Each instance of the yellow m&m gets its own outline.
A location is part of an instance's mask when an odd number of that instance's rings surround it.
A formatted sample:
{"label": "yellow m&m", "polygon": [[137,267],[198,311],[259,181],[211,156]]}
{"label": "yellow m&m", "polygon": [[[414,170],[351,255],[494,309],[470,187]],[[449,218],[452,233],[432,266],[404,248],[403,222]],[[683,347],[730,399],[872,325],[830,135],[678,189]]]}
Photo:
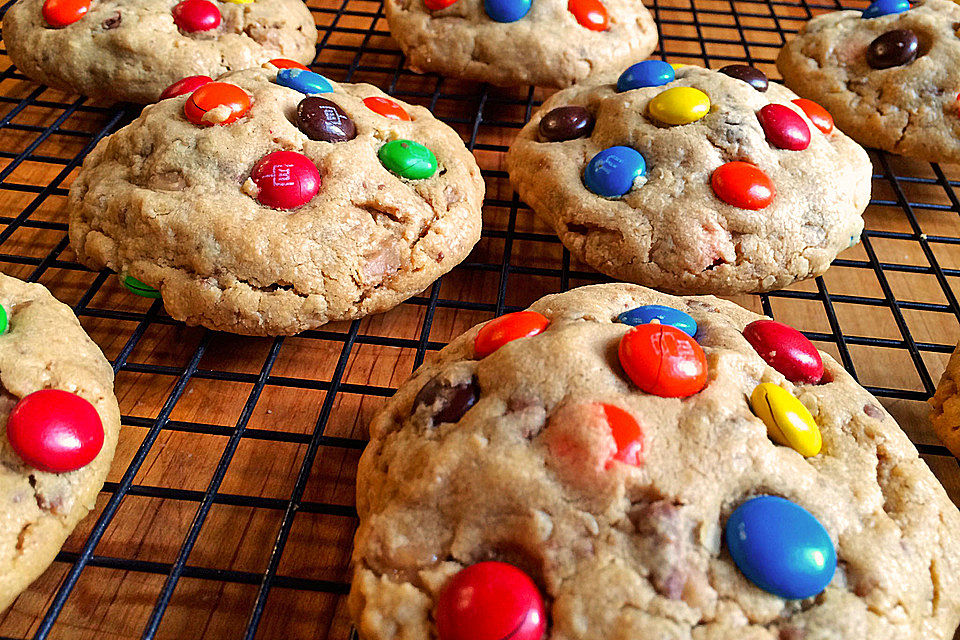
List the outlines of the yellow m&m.
{"label": "yellow m&m", "polygon": [[754,412],[766,425],[769,437],[778,444],[791,447],[805,457],[818,455],[822,445],[821,433],[811,414],[801,402],[784,388],[772,383],[762,383],[757,386],[751,394],[750,403]]}
{"label": "yellow m&m", "polygon": [[681,125],[694,122],[704,117],[710,110],[710,98],[702,91],[692,87],[672,87],[655,96],[648,104],[649,115],[657,121],[670,125]]}

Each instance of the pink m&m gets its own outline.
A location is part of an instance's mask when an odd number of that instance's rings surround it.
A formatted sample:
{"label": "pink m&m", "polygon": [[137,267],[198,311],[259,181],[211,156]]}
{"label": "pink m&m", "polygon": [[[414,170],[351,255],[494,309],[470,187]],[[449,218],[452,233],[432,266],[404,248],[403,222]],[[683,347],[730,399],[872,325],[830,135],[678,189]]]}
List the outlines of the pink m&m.
{"label": "pink m&m", "polygon": [[172,13],[175,24],[181,30],[188,33],[211,30],[217,28],[221,22],[221,14],[216,5],[208,0],[184,0],[173,7]]}
{"label": "pink m&m", "polygon": [[767,140],[774,146],[782,149],[795,150],[804,150],[809,146],[811,139],[811,133],[809,127],[802,117],[790,108],[780,104],[768,104],[761,108],[757,114],[758,119],[765,133]]}
{"label": "pink m&m", "polygon": [[103,446],[104,432],[100,416],[89,401],[73,393],[55,389],[45,389],[27,395],[18,402],[9,415],[7,423],[7,437],[12,448],[25,463],[39,470],[54,473],[64,473],[82,468],[95,459]]}
{"label": "pink m&m", "polygon": [[254,166],[251,172],[251,177],[258,190],[256,198],[261,204],[274,209],[287,210],[294,209],[307,203],[318,193],[321,182],[321,176],[315,164],[303,154],[290,151],[277,151],[264,156]]}
{"label": "pink m&m", "polygon": [[762,358],[772,367],[782,374],[790,381],[796,384],[816,384],[821,381],[824,371],[821,356],[810,340],[793,327],[773,320],[761,319],[748,324],[743,331],[744,336]]}
{"label": "pink m&m", "polygon": [[535,583],[520,569],[502,562],[489,561],[474,564],[463,569],[451,578],[439,595],[435,616],[439,640],[541,640],[546,628],[546,618],[544,601]]}
{"label": "pink m&m", "polygon": [[200,87],[213,81],[211,77],[204,75],[187,76],[173,83],[164,90],[160,95],[159,99],[161,100],[191,93]]}

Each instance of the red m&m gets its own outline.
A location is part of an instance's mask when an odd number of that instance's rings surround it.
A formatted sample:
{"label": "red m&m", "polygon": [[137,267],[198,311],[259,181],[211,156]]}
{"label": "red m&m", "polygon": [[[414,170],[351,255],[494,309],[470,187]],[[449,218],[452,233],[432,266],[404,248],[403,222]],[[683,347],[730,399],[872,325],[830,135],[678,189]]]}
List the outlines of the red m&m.
{"label": "red m&m", "polygon": [[290,68],[308,71],[310,70],[307,66],[296,61],[284,58],[276,58],[269,60],[269,64],[270,64],[279,69],[285,69]]}
{"label": "red m&m", "polygon": [[436,11],[444,9],[455,4],[457,0],[424,0],[424,3],[427,9],[431,11]]}
{"label": "red m&m", "polygon": [[474,351],[477,358],[483,358],[489,355],[507,343],[520,338],[534,336],[544,331],[549,324],[549,319],[539,313],[532,311],[522,311],[504,315],[490,321],[481,328],[475,338]]}
{"label": "red m&m", "polygon": [[42,9],[42,14],[45,21],[51,26],[57,28],[62,28],[80,20],[84,17],[90,8],[91,0],[45,0]]}
{"label": "red m&m", "polygon": [[714,192],[717,197],[728,204],[744,209],[757,210],[763,209],[771,203],[775,195],[775,188],[769,177],[760,169],[752,164],[739,161],[726,163],[715,170],[711,177],[711,184]]}
{"label": "red m&m", "polygon": [[744,328],[743,335],[764,361],[783,375],[790,381],[796,384],[816,384],[821,381],[824,371],[821,356],[810,340],[793,327],[773,320],[763,319],[752,322]]}
{"label": "red m&m", "polygon": [[200,126],[223,125],[231,123],[242,117],[249,111],[251,104],[250,96],[241,88],[233,84],[221,82],[211,82],[202,85],[193,92],[184,105],[185,116],[193,123]]}
{"label": "red m&m", "polygon": [[774,147],[790,150],[804,150],[809,146],[811,139],[810,129],[802,117],[785,105],[777,104],[768,104],[761,108],[757,114],[758,119],[765,133],[767,139]]}
{"label": "red m&m", "polygon": [[374,96],[363,99],[363,103],[371,110],[384,117],[395,120],[408,121],[411,119],[407,112],[398,104],[392,100],[381,97]]}
{"label": "red m&m", "polygon": [[830,134],[834,128],[834,121],[830,113],[820,105],[812,100],[800,98],[791,101],[802,110],[816,127],[824,134]]}
{"label": "red m&m", "polygon": [[574,16],[579,24],[588,29],[595,31],[606,31],[609,27],[609,18],[607,10],[601,0],[568,0],[568,9]]}
{"label": "red m&m", "polygon": [[623,336],[619,344],[619,359],[628,376],[635,385],[645,392],[663,397],[686,397],[702,391],[707,379],[707,364],[705,355],[699,344],[683,331],[672,326],[656,324],[637,325]]}
{"label": "red m&m", "polygon": [[104,432],[100,416],[89,401],[73,393],[55,389],[45,389],[27,395],[18,402],[9,415],[7,423],[7,437],[12,448],[25,463],[39,470],[54,473],[63,473],[80,469],[95,459],[103,446]]}
{"label": "red m&m", "polygon": [[159,99],[161,100],[186,94],[191,93],[200,87],[208,83],[212,82],[212,78],[204,75],[187,76],[173,83],[164,90],[160,95]]}
{"label": "red m&m", "polygon": [[435,616],[439,640],[541,640],[546,629],[546,617],[544,601],[535,583],[521,570],[509,564],[491,561],[478,563],[465,568],[452,577],[442,590],[438,598]]}
{"label": "red m&m", "polygon": [[287,210],[294,209],[307,203],[318,193],[321,182],[321,176],[315,164],[303,154],[290,151],[277,151],[264,156],[254,166],[251,172],[251,178],[258,188],[256,199],[262,204],[273,209]]}
{"label": "red m&m", "polygon": [[179,29],[188,33],[211,30],[217,28],[221,22],[221,14],[216,5],[208,0],[184,0],[173,7],[172,12],[174,22]]}

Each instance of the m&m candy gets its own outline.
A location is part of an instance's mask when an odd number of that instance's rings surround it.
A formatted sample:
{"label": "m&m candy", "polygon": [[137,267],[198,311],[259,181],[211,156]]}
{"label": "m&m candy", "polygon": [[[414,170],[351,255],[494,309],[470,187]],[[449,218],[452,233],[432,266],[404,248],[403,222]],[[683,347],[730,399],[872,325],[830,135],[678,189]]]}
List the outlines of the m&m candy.
{"label": "m&m candy", "polygon": [[312,71],[295,68],[287,68],[278,70],[276,78],[277,84],[287,87],[308,95],[333,92],[333,88],[330,82],[323,76]]}
{"label": "m&m candy", "polygon": [[775,195],[775,188],[769,177],[760,169],[752,164],[740,161],[726,163],[715,170],[711,177],[711,185],[716,196],[725,203],[744,209],[753,210],[763,209],[771,203]]}
{"label": "m&m candy", "polygon": [[565,141],[589,135],[594,125],[594,118],[586,108],[579,106],[565,106],[553,109],[542,117],[538,126],[540,137],[551,142]]}
{"label": "m&m candy", "polygon": [[171,84],[161,93],[159,99],[162,100],[191,93],[200,87],[213,81],[211,77],[203,75],[187,76]]}
{"label": "m&m candy", "polygon": [[484,0],[484,8],[487,15],[493,20],[497,22],[506,23],[514,22],[524,17],[529,11],[532,5],[532,0]]}
{"label": "m&m candy", "polygon": [[507,343],[520,338],[531,337],[542,333],[550,323],[549,319],[537,312],[531,311],[521,311],[503,315],[488,322],[480,329],[475,338],[474,345],[474,353],[477,358],[484,358],[494,352]]}
{"label": "m&m candy", "polygon": [[268,61],[268,63],[279,69],[300,69],[306,71],[310,70],[307,66],[294,60],[283,58],[276,58]]}
{"label": "m&m candy", "polygon": [[172,12],[174,22],[179,29],[188,33],[211,30],[217,28],[221,22],[221,14],[216,5],[208,0],[184,0],[173,7]]}
{"label": "m&m candy", "polygon": [[347,141],[356,137],[356,126],[352,119],[334,102],[324,98],[313,96],[305,97],[297,106],[297,125],[310,139],[335,143]]}
{"label": "m&m candy", "polygon": [[791,447],[806,458],[819,454],[822,444],[821,433],[813,417],[802,403],[785,389],[773,383],[760,383],[753,391],[750,398],[750,405],[756,415],[766,426],[769,437],[778,444]]}
{"label": "m&m candy", "polygon": [[431,11],[437,11],[446,8],[455,4],[457,0],[424,0],[424,3],[427,9]]}
{"label": "m&m candy", "polygon": [[41,12],[44,19],[50,26],[57,28],[62,28],[80,20],[86,15],[90,7],[91,0],[45,0],[43,4]]}
{"label": "m&m candy", "polygon": [[765,92],[768,88],[768,78],[761,70],[749,65],[728,65],[718,70],[722,73],[747,83],[759,92]]}
{"label": "m&m candy", "polygon": [[609,27],[609,17],[605,5],[599,0],[568,0],[568,10],[572,13],[579,24],[587,29],[595,31],[606,31]]}
{"label": "m&m candy", "polygon": [[816,127],[824,134],[830,134],[834,128],[834,121],[829,112],[817,103],[809,99],[799,98],[791,101],[802,110]]}
{"label": "m&m candy", "polygon": [[702,391],[707,379],[707,364],[704,352],[695,340],[678,328],[669,325],[643,324],[634,327],[621,338],[618,351],[620,362],[631,381],[644,392],[663,397],[686,397]]}
{"label": "m&m candy", "polygon": [[510,564],[489,561],[470,565],[453,576],[440,592],[435,613],[437,632],[440,640],[541,640],[546,630],[546,614],[543,598],[534,582],[524,572]]}
{"label": "m&m candy", "polygon": [[886,15],[897,14],[905,12],[910,9],[910,4],[909,0],[874,0],[862,14],[862,19],[871,19]]}
{"label": "m&m candy", "polygon": [[787,106],[780,104],[767,104],[756,113],[768,141],[777,148],[791,150],[804,150],[809,146],[811,138],[810,130],[803,118]]}
{"label": "m&m candy", "polygon": [[21,399],[10,412],[7,423],[7,437],[12,448],[25,463],[39,470],[54,473],[64,473],[82,468],[96,458],[104,444],[104,432],[100,416],[89,401],[73,393],[56,389],[44,389],[30,394]]}
{"label": "m&m candy", "polygon": [[747,500],[732,513],[725,528],[727,547],[734,562],[742,573],[759,588],[785,599],[799,600],[818,595],[831,581],[836,568],[836,551],[828,533],[820,522],[807,510],[791,501],[776,496],[762,495]]}
{"label": "m&m candy", "polygon": [[476,378],[462,383],[454,384],[439,374],[430,380],[423,386],[414,399],[413,408],[414,414],[421,406],[429,409],[431,416],[431,427],[444,423],[457,423],[465,414],[479,399],[480,393]]}
{"label": "m&m candy", "polygon": [[161,297],[161,292],[152,287],[129,275],[121,275],[121,281],[124,287],[136,295],[147,298],[156,299]]}
{"label": "m&m candy", "polygon": [[803,334],[791,326],[768,319],[761,319],[748,324],[743,331],[743,335],[764,361],[783,375],[793,384],[818,384],[823,377],[824,367],[819,351]]}
{"label": "m&m candy", "polygon": [[701,90],[691,87],[672,87],[660,93],[650,100],[648,107],[649,115],[656,120],[667,125],[683,125],[698,121],[708,114],[711,106],[709,97]]}
{"label": "m&m candy", "polygon": [[659,60],[645,60],[630,66],[619,77],[617,83],[617,92],[623,92],[639,88],[661,86],[675,80],[675,71],[672,65]]}
{"label": "m&m candy", "polygon": [[437,166],[436,158],[430,149],[419,143],[410,140],[398,139],[385,144],[378,150],[378,157],[382,164],[390,171],[404,178],[411,179],[425,179],[431,177],[436,172]]}
{"label": "m&m candy", "polygon": [[917,56],[919,48],[919,41],[915,33],[908,29],[896,29],[884,33],[872,41],[865,52],[868,65],[874,69],[885,69],[904,65],[914,61]]}
{"label": "m&m candy", "polygon": [[633,326],[652,323],[668,325],[678,328],[691,337],[695,336],[697,329],[697,323],[690,315],[677,309],[661,305],[644,305],[621,313],[617,318],[617,322]]}
{"label": "m&m candy", "polygon": [[257,201],[270,208],[284,210],[294,209],[307,203],[318,193],[321,182],[321,176],[315,164],[308,158],[302,154],[290,151],[276,151],[261,158],[254,166],[251,172],[251,177],[258,190],[256,197]]}
{"label": "m&m candy", "polygon": [[8,315],[6,309],[0,304],[0,335],[5,334],[7,331],[9,322],[8,321]]}
{"label": "m&m candy", "polygon": [[249,111],[251,104],[250,96],[241,88],[233,84],[221,82],[211,82],[202,85],[193,92],[184,104],[184,113],[189,121],[199,126],[224,125],[231,123],[242,117]]}
{"label": "m&m candy", "polygon": [[392,100],[382,97],[373,96],[373,97],[364,98],[363,102],[366,107],[378,114],[389,119],[404,121],[408,121],[411,119],[408,113],[398,104]]}
{"label": "m&m candy", "polygon": [[584,171],[583,180],[586,187],[595,194],[609,198],[620,197],[632,189],[636,180],[646,175],[646,164],[642,155],[631,147],[621,146],[612,146],[598,153],[591,159]]}
{"label": "m&m candy", "polygon": [[616,444],[616,450],[608,464],[614,460],[634,466],[641,465],[644,442],[644,434],[638,422],[630,413],[615,405],[600,403],[600,408]]}

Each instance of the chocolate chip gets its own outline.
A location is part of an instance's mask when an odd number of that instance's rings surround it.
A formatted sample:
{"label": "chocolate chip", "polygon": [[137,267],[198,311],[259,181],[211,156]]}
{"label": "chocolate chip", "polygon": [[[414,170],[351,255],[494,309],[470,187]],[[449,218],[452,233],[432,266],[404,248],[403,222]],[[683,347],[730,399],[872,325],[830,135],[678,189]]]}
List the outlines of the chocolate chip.
{"label": "chocolate chip", "polygon": [[336,103],[321,97],[312,96],[302,99],[297,108],[297,125],[312,140],[332,142],[342,142],[350,140],[356,137],[356,128],[354,122]]}
{"label": "chocolate chip", "polygon": [[919,42],[915,33],[906,29],[899,29],[886,32],[872,41],[867,50],[867,62],[873,69],[884,69],[908,64],[916,59],[918,52]]}
{"label": "chocolate chip", "polygon": [[115,15],[103,21],[102,26],[103,30],[110,30],[116,28],[120,26],[122,17],[119,11],[114,14]]}
{"label": "chocolate chip", "polygon": [[416,397],[414,403],[414,413],[422,406],[428,407],[432,418],[432,425],[458,422],[469,409],[475,404],[479,397],[479,387],[475,377],[466,383],[453,384],[437,375],[425,384]]}
{"label": "chocolate chip", "polygon": [[753,66],[745,65],[729,65],[720,69],[720,72],[747,83],[760,92],[765,92],[768,87],[768,78],[763,72]]}
{"label": "chocolate chip", "polygon": [[554,109],[544,115],[539,124],[539,131],[542,138],[552,142],[569,140],[589,135],[594,125],[594,118],[587,109],[579,106],[568,106]]}

